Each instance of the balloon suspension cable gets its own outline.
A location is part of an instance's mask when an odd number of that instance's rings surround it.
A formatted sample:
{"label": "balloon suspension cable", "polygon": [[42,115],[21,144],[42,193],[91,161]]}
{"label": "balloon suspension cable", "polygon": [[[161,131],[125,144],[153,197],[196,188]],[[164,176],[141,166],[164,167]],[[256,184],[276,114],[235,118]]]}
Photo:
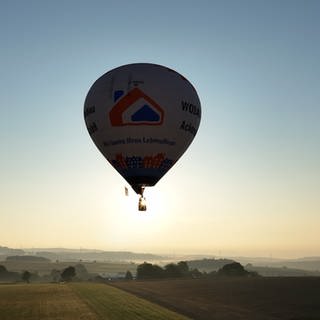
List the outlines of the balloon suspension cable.
{"label": "balloon suspension cable", "polygon": [[141,186],[139,191],[138,193],[140,196],[138,204],[138,210],[141,211],[145,211],[147,210],[146,201],[145,197],[143,195],[145,188],[144,186]]}

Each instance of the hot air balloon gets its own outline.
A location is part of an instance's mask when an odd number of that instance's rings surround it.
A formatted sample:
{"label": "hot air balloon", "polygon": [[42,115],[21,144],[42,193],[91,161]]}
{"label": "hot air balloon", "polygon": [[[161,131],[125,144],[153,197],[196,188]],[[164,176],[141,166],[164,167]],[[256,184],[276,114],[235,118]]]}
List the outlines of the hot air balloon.
{"label": "hot air balloon", "polygon": [[196,135],[201,120],[201,107],[199,98],[194,87],[184,76],[173,70],[161,65],[146,63],[135,63],[118,67],[106,73],[94,82],[86,97],[84,107],[84,117],[89,134],[97,147],[104,156],[129,184],[140,197],[138,209],[142,211],[146,210],[145,199],[143,195],[145,187],[154,186],[168,171],[173,166],[186,150]]}

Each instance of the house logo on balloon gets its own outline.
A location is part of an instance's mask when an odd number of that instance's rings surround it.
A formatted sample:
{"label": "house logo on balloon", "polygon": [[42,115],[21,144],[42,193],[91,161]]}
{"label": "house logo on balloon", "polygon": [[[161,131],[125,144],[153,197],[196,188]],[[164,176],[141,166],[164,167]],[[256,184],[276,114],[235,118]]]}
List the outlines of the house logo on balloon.
{"label": "house logo on balloon", "polygon": [[116,90],[113,97],[115,104],[111,110],[109,114],[109,118],[112,126],[131,126],[148,125],[152,126],[163,124],[164,112],[157,102],[147,95],[140,89],[136,87],[134,88],[125,95],[123,90]]}

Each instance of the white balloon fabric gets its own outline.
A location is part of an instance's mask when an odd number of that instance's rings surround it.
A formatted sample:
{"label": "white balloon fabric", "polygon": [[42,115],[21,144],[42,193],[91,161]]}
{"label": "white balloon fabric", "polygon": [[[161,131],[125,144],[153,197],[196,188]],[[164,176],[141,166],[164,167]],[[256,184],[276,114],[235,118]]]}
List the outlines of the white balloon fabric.
{"label": "white balloon fabric", "polygon": [[187,79],[175,71],[160,65],[145,63],[136,63],[118,67],[104,74],[91,87],[86,98],[84,108],[84,115],[87,128],[92,139],[103,155],[112,165],[127,181],[137,193],[142,194],[141,188],[155,185],[164,174],[170,169],[186,150],[196,135],[200,123],[201,115],[200,101],[195,89]]}

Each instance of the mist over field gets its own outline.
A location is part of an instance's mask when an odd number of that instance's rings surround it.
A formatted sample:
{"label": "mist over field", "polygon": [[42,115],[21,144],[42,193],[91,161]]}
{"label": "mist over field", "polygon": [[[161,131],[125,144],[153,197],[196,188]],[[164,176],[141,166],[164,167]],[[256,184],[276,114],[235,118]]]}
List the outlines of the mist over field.
{"label": "mist over field", "polygon": [[131,270],[134,274],[138,265],[145,262],[156,264],[163,266],[169,263],[176,263],[180,261],[186,261],[191,269],[197,269],[203,272],[210,272],[215,271],[227,264],[235,261],[241,263],[249,271],[254,271],[264,276],[320,276],[320,257],[308,257],[293,259],[277,259],[269,257],[218,257],[210,255],[182,255],[177,254],[160,255],[149,253],[143,253],[123,251],[108,251],[89,249],[47,248],[17,249],[0,246],[0,264],[5,266],[12,271],[21,271],[29,269],[40,274],[50,273],[51,269],[66,267],[68,264],[83,264],[92,272],[113,277],[123,277],[126,269]]}

